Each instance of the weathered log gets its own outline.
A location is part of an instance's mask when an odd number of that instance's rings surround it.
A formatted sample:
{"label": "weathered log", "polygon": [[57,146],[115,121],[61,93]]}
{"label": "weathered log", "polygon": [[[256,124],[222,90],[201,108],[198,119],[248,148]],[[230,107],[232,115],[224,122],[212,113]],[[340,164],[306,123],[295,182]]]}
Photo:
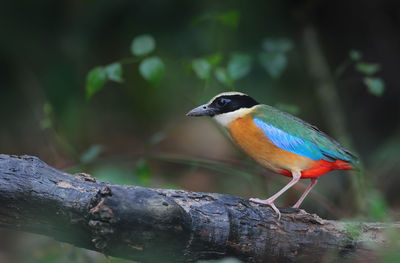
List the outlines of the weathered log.
{"label": "weathered log", "polygon": [[384,242],[383,229],[390,227],[400,228],[400,224],[361,223],[357,226],[360,231],[355,235],[349,229],[349,223],[324,220],[303,210],[281,208],[282,217],[279,221],[276,215],[269,207],[257,205],[235,196],[223,194],[199,193],[176,190],[153,189],[134,186],[122,186],[96,180],[86,174],[68,174],[51,167],[36,157],[0,155],[0,227],[42,234],[81,247],[102,252],[109,255],[145,262],[191,262],[201,259],[215,259],[230,256],[241,259],[246,262],[289,262],[298,261],[318,262],[328,253],[334,253],[340,257],[359,255],[359,252],[368,251],[365,242],[380,243]]}

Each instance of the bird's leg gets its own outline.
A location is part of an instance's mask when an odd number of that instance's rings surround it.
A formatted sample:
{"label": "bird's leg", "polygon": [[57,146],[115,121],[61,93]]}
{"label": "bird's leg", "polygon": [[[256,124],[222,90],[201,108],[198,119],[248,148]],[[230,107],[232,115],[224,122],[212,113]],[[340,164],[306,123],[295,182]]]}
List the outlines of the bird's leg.
{"label": "bird's leg", "polygon": [[300,205],[311,190],[314,187],[318,180],[318,178],[311,178],[311,182],[310,184],[304,192],[300,198],[293,207],[294,208],[299,208]]}
{"label": "bird's leg", "polygon": [[271,206],[271,207],[278,215],[278,219],[280,219],[280,213],[279,211],[274,204],[274,201],[281,195],[299,181],[301,177],[301,172],[292,172],[292,180],[285,186],[279,191],[275,194],[266,200],[262,200],[257,198],[254,198],[248,199],[252,202],[264,204]]}
{"label": "bird's leg", "polygon": [[278,213],[278,218],[279,220],[281,215],[279,209],[275,206],[274,202],[269,201],[269,199],[265,200],[260,199],[256,198],[250,198],[249,201],[252,202],[262,204],[269,205],[276,213],[277,215]]}

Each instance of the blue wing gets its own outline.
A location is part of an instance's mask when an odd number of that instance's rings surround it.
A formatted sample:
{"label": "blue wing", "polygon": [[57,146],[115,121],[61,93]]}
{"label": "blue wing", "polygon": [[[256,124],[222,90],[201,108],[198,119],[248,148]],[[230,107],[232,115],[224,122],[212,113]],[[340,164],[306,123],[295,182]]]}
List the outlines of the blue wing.
{"label": "blue wing", "polygon": [[310,141],[297,137],[286,132],[280,129],[257,118],[254,118],[253,120],[257,127],[263,130],[266,136],[278,147],[282,149],[296,154],[302,156],[312,159],[316,161],[323,159],[328,159],[316,144]]}

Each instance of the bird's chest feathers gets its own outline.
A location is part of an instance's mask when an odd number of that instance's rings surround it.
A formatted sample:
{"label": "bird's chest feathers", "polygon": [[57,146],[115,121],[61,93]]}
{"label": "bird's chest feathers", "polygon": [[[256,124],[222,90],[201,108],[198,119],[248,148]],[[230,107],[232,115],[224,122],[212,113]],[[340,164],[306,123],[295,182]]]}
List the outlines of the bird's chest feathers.
{"label": "bird's chest feathers", "polygon": [[231,122],[227,127],[233,139],[248,155],[265,167],[277,172],[281,170],[296,171],[301,171],[310,168],[313,162],[310,158],[304,157],[298,155],[281,149],[272,143],[261,129],[258,128],[253,121],[250,115],[246,115]]}

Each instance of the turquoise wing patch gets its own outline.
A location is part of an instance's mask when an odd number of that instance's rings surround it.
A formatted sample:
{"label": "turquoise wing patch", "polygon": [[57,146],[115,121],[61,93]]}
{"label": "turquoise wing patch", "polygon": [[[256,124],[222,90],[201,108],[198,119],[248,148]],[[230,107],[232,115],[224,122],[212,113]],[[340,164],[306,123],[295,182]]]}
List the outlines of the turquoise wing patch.
{"label": "turquoise wing patch", "polygon": [[257,127],[263,130],[266,136],[278,147],[282,149],[296,154],[305,157],[312,159],[316,161],[326,158],[323,153],[315,143],[308,141],[290,134],[280,129],[257,118],[254,118],[253,120]]}

